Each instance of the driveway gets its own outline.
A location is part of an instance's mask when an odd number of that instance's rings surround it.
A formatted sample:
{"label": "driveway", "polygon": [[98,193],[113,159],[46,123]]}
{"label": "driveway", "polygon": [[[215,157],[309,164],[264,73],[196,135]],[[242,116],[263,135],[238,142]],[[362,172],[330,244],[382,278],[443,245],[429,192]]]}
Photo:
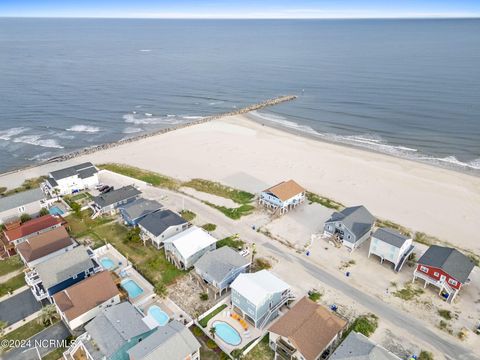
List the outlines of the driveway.
{"label": "driveway", "polygon": [[30,344],[23,348],[19,348],[12,350],[4,355],[4,360],[39,360],[38,354],[39,352],[42,357],[59,347],[63,347],[69,345],[60,343],[63,340],[70,336],[70,333],[66,327],[61,321],[37,334],[30,339]]}
{"label": "driveway", "polygon": [[0,308],[1,320],[6,322],[10,325],[14,324],[19,321],[36,312],[40,310],[42,306],[34,297],[30,289],[26,289],[20,293],[0,302]]}

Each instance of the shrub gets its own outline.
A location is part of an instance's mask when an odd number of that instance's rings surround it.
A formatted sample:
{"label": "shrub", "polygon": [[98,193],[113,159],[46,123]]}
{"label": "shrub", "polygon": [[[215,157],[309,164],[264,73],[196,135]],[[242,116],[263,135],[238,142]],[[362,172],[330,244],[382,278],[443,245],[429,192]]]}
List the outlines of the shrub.
{"label": "shrub", "polygon": [[196,216],[197,215],[193,212],[189,210],[183,210],[179,212],[181,213],[180,214],[186,221],[191,222]]}
{"label": "shrub", "polygon": [[44,216],[49,214],[49,210],[46,208],[42,208],[39,213],[39,216]]}
{"label": "shrub", "polygon": [[212,350],[217,348],[218,347],[214,340],[213,340],[209,338],[206,343],[207,347]]}
{"label": "shrub", "polygon": [[205,231],[210,232],[211,232],[215,231],[217,227],[216,225],[211,223],[207,223],[207,224],[202,225],[202,227]]}
{"label": "shrub", "polygon": [[27,221],[31,220],[31,216],[29,214],[25,213],[23,213],[22,215],[21,213],[20,219],[21,223],[27,222]]}
{"label": "shrub", "polygon": [[207,301],[209,297],[207,293],[201,293],[200,295],[200,299],[203,301]]}
{"label": "shrub", "polygon": [[193,334],[197,337],[201,337],[203,335],[203,331],[198,327],[196,326],[192,326],[192,329],[191,327]]}
{"label": "shrub", "polygon": [[442,317],[447,320],[451,320],[452,319],[452,315],[450,310],[440,309],[438,310],[438,314]]}
{"label": "shrub", "polygon": [[323,294],[320,293],[316,291],[312,291],[310,292],[309,293],[309,299],[315,302],[318,302],[322,296]]}
{"label": "shrub", "polygon": [[432,353],[427,351],[422,350],[418,358],[418,360],[433,360],[434,358]]}
{"label": "shrub", "polygon": [[158,282],[155,286],[154,290],[157,295],[161,298],[166,298],[166,297],[168,294],[168,290],[164,282]]}
{"label": "shrub", "polygon": [[368,314],[366,315],[362,315],[356,318],[352,325],[351,326],[348,332],[352,331],[358,332],[366,336],[367,337],[371,336],[375,331],[378,326],[378,318],[376,315],[372,314]]}

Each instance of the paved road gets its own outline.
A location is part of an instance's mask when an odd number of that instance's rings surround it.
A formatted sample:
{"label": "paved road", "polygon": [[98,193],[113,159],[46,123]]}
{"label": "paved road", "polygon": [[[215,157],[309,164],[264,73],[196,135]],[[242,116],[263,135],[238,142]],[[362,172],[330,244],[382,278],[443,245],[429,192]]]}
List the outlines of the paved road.
{"label": "paved road", "polygon": [[[3,360],[38,360],[38,351],[42,357],[59,347],[63,347],[60,342],[68,337],[70,333],[66,327],[62,322],[60,322],[46,329],[32,337],[29,346],[12,350],[5,354]],[[34,348],[36,344],[38,348]]]}
{"label": "paved road", "polygon": [[146,198],[155,198],[168,207],[178,210],[180,204],[202,216],[204,220],[216,224],[230,235],[234,233],[239,233],[242,239],[256,243],[258,249],[263,250],[284,261],[299,265],[303,268],[305,272],[316,278],[320,282],[344,294],[360,305],[366,308],[380,317],[412,334],[411,339],[417,338],[422,341],[429,344],[440,352],[444,353],[447,358],[454,360],[478,360],[480,357],[461,345],[456,341],[443,337],[431,330],[429,326],[417,320],[407,313],[383,302],[376,298],[353,287],[347,283],[343,277],[338,277],[328,272],[309,258],[297,253],[260,233],[251,230],[250,225],[229,219],[216,210],[195,199],[173,192],[151,187],[143,188]]}
{"label": "paved road", "polygon": [[41,307],[41,303],[37,302],[32,293],[30,289],[26,289],[20,293],[0,302],[0,320],[5,321],[10,325],[15,323],[40,310],[42,306]]}

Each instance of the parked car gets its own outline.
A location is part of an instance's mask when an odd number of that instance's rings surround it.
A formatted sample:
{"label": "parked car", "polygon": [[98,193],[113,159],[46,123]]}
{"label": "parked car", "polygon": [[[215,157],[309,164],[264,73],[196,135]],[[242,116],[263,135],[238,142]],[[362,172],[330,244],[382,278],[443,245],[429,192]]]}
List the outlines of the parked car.
{"label": "parked car", "polygon": [[103,189],[106,185],[102,183],[100,183],[94,187],[98,190],[100,190],[102,187]]}

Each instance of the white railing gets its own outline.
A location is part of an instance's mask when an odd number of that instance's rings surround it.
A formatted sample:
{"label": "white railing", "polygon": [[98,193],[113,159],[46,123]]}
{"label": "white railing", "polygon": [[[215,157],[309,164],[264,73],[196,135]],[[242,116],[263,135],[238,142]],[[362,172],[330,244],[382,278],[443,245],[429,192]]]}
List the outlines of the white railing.
{"label": "white railing", "polygon": [[272,308],[269,310],[264,318],[260,323],[258,327],[260,329],[262,329],[268,322],[273,314],[283,306],[290,301],[293,301],[295,298],[294,294],[290,291],[289,291],[284,295],[283,295],[279,302]]}

